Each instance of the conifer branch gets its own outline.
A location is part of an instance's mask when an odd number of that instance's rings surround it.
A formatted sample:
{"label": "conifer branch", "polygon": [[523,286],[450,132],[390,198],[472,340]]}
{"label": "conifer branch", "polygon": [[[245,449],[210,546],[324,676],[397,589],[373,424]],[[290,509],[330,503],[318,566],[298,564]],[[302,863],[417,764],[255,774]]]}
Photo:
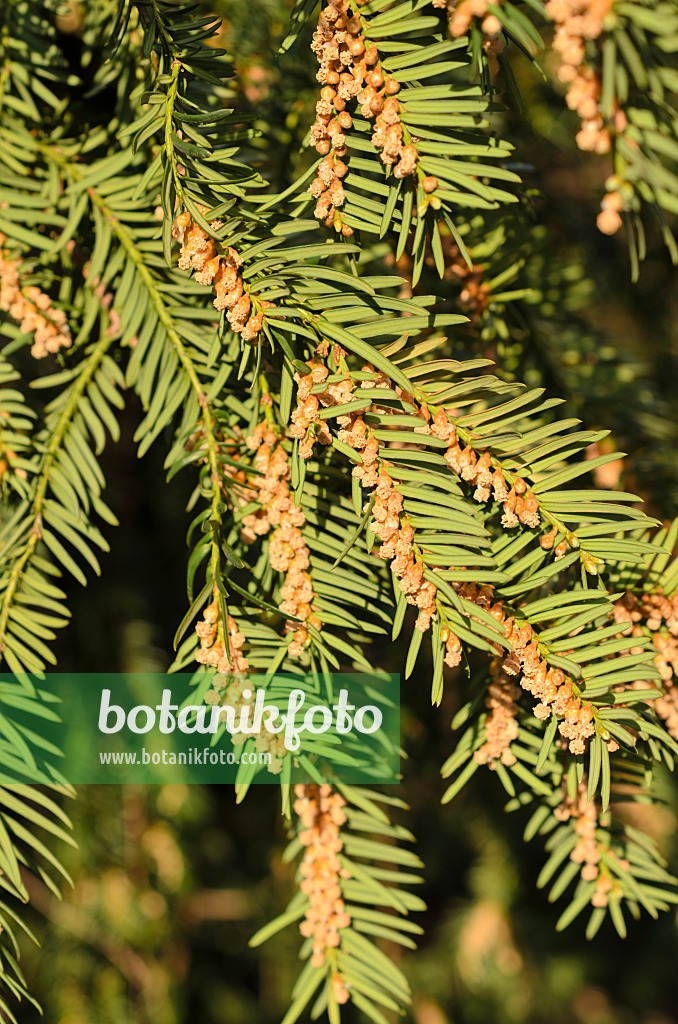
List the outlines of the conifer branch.
{"label": "conifer branch", "polygon": [[42,524],[45,502],[50,484],[50,473],[60,451],[82,398],[95,373],[113,343],[113,338],[104,335],[94,346],[82,365],[75,382],[69,391],[66,403],[50,433],[49,441],[39,470],[34,483],[34,492],[28,516],[21,531],[27,534],[22,551],[14,556],[13,564],[3,588],[0,604],[0,652],[4,652],[9,619],[16,594],[42,536]]}

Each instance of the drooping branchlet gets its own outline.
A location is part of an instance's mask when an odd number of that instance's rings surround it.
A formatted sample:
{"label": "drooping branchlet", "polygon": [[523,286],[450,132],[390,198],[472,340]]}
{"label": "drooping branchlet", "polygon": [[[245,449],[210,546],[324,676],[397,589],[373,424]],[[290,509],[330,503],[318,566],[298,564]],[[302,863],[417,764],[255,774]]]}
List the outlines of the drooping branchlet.
{"label": "drooping branchlet", "polygon": [[[351,876],[342,866],[339,856],[343,846],[340,830],[347,820],[344,808],[346,801],[328,785],[295,785],[294,809],[300,820],[299,840],[305,850],[299,870],[302,877],[300,888],[310,901],[299,929],[303,936],[313,940],[311,964],[318,969],[325,965],[328,950],[337,948],[340,944],[342,930],[349,927],[351,918],[346,909],[342,895],[341,880]],[[338,1002],[343,1003],[350,997],[347,988],[339,976],[333,983],[334,992]]]}

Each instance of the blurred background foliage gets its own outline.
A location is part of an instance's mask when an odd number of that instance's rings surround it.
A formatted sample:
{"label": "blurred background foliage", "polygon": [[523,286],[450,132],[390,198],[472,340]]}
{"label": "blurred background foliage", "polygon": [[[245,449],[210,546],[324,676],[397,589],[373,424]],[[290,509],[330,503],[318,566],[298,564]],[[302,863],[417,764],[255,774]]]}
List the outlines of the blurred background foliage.
{"label": "blurred background foliage", "polygon": [[[285,841],[275,785],[255,787],[240,808],[228,787],[83,787],[71,809],[80,849],[62,851],[74,883],[60,902],[33,880],[31,915],[45,917],[39,950],[26,941],[23,956],[29,986],[43,1006],[45,1024],[241,1024],[275,1024],[282,1018],[297,969],[297,930],[288,929],[254,952],[247,947],[252,932],[284,908],[292,888],[293,868],[280,859]],[[580,152],[573,141],[577,122],[548,75],[545,82],[526,59],[512,62],[525,105],[496,114],[532,194],[533,220],[517,226],[506,251],[524,250],[524,263],[511,287],[522,297],[495,303],[490,292],[468,344],[498,359],[501,374],[544,387],[590,428],[612,427],[610,450],[620,448],[630,455],[597,484],[634,488],[649,501],[652,513],[665,518],[678,504],[677,275],[658,237],[652,238],[638,284],[631,286],[625,243],[597,232],[595,218],[606,174],[605,161]],[[424,936],[417,956],[389,948],[389,956],[402,955],[414,992],[411,1021],[428,1024],[678,1024],[678,920],[675,912],[635,924],[624,942],[607,923],[592,944],[586,942],[579,922],[560,935],[553,931],[553,909],[533,885],[543,857],[537,844],[522,844],[523,815],[504,816],[502,791],[492,773],[478,773],[472,786],[440,813],[440,759],[453,747],[444,725],[454,714],[453,704],[434,715],[426,692],[429,667],[423,665],[409,682],[402,741],[417,769],[404,775],[403,794],[413,809],[407,822],[419,839],[417,851],[426,864]],[[138,462],[131,439],[142,412],[129,397],[121,441],[103,455],[110,504],[120,521],[104,578],[69,593],[74,624],[59,637],[56,653],[62,671],[164,671],[171,661],[172,633],[183,612],[185,501],[181,477],[165,488],[160,454],[155,448]],[[252,142],[248,159],[277,169],[279,190],[290,184],[311,158],[300,151],[317,100],[313,63],[298,60],[307,39],[281,58],[274,57],[288,17],[287,0],[212,0],[207,9],[225,18],[218,42],[234,55],[240,79],[239,105],[258,114],[262,136]],[[666,808],[634,808],[669,859],[678,860],[676,792],[666,780]],[[78,7],[72,4],[60,21],[65,50],[77,51]],[[379,655],[382,666],[395,669],[404,662],[396,645]],[[460,279],[450,275],[449,303],[465,308]],[[17,1015],[26,1024],[41,1018],[25,1004]],[[472,252],[482,267],[482,242]],[[400,266],[407,290],[407,264]]]}

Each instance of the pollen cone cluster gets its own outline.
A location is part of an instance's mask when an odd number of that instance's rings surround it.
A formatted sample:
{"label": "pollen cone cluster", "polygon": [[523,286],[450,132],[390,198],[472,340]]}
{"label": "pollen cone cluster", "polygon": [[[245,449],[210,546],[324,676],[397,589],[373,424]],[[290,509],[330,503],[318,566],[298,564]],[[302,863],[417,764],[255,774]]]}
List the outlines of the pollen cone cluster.
{"label": "pollen cone cluster", "polygon": [[529,527],[537,527],[540,522],[537,500],[522,478],[517,477],[509,489],[500,468],[493,469],[489,451],[484,451],[479,457],[470,445],[462,449],[451,427],[448,449],[444,456],[449,466],[462,480],[475,485],[474,500],[483,503],[493,497],[499,503],[503,505],[502,526],[508,529],[521,523]]}
{"label": "pollen cone cluster", "polygon": [[308,571],[310,564],[310,554],[301,529],[306,521],[301,507],[295,506],[289,483],[291,475],[287,455],[271,425],[262,421],[246,440],[248,447],[256,452],[252,465],[262,473],[252,478],[253,497],[263,505],[259,512],[243,517],[243,539],[250,542],[272,530],[269,543],[270,566],[285,574],[280,611],[303,621],[287,620],[285,631],[293,634],[288,650],[291,656],[300,656],[310,641],[308,625],[320,630],[321,624],[313,604],[314,596],[311,577]]}
{"label": "pollen cone cluster", "polygon": [[320,405],[339,404],[339,400],[335,400],[334,396],[338,393],[338,385],[330,385],[328,390],[319,394],[312,394],[312,388],[323,383],[328,377],[329,370],[316,359],[308,364],[311,372],[307,374],[296,373],[294,378],[297,385],[297,405],[292,414],[289,432],[292,438],[299,440],[299,457],[305,460],[311,458],[315,440],[325,444],[330,444],[332,439],[328,425],[319,419]]}
{"label": "pollen cone cluster", "polygon": [[[391,570],[398,579],[400,589],[405,595],[407,602],[417,607],[419,612],[414,627],[422,632],[427,631],[437,610],[436,600],[437,586],[431,581],[424,579],[425,564],[414,555],[414,531],[406,517],[401,518],[404,499],[395,488],[386,468],[388,464],[382,461],[374,494],[375,502],[373,508],[373,532],[382,542],[378,556],[390,561]],[[456,637],[447,640],[446,664],[457,665],[461,658],[461,647],[455,648]]]}
{"label": "pollen cone cluster", "polygon": [[[360,412],[352,413],[346,412],[336,417],[339,427],[338,438],[361,455],[361,462],[351,471],[366,489],[372,489],[372,531],[382,542],[378,552],[380,557],[390,562],[390,568],[399,581],[399,586],[407,601],[420,610],[414,626],[422,632],[427,631],[436,612],[436,584],[424,578],[424,563],[414,557],[414,531],[403,515],[403,500],[387,471],[388,464],[379,455],[379,443]],[[391,382],[383,373],[376,373],[370,365],[363,367],[363,372],[373,373],[373,379],[362,381],[357,392],[350,377],[328,387],[326,392],[316,397],[326,405],[345,405],[359,398],[361,389],[390,389]],[[457,637],[450,633],[446,642],[445,662],[452,667],[460,663],[461,647]],[[372,406],[379,412],[380,406]]]}
{"label": "pollen cone cluster", "polygon": [[[172,237],[179,241],[181,247],[178,266],[182,269],[195,271],[195,280],[201,285],[211,285],[214,296],[213,305],[219,311],[225,310],[231,329],[246,341],[252,341],[258,336],[263,324],[264,310],[273,307],[273,303],[253,297],[245,290],[240,270],[243,261],[235,249],[229,247],[223,255],[218,254],[216,242],[191,216],[188,212],[184,210],[174,221],[172,227]],[[220,220],[210,222],[210,227],[215,231],[222,226]],[[204,216],[208,211],[206,207],[198,206],[198,211]]]}
{"label": "pollen cone cluster", "polygon": [[[545,6],[546,12],[556,24],[553,46],[561,61],[558,71],[558,78],[567,85],[566,101],[568,105],[581,118],[581,127],[576,136],[576,142],[580,149],[606,155],[610,151],[612,143],[610,128],[619,135],[626,131],[628,123],[625,113],[615,105],[608,127],[604,122],[600,107],[602,88],[600,79],[595,69],[586,61],[586,42],[597,39],[602,34],[604,21],[612,8],[612,0],[548,0]],[[601,210],[596,219],[597,228],[604,234],[614,235],[622,225],[621,213],[626,203],[619,190],[610,189],[601,202]],[[629,145],[635,145],[634,140],[629,140]]]}
{"label": "pollen cone cluster", "polygon": [[[572,753],[581,754],[586,751],[586,741],[595,733],[593,705],[575,694],[572,683],[559,668],[550,668],[539,653],[536,636],[528,623],[519,623],[511,616],[507,616],[502,600],[495,601],[492,586],[464,583],[454,586],[458,594],[488,612],[504,629],[504,634],[510,645],[510,651],[497,647],[498,657],[492,668],[492,685],[497,681],[504,690],[503,694],[491,691],[488,700],[501,698],[501,705],[491,705],[491,724],[487,743],[493,742],[493,751],[485,751],[490,759],[499,760],[506,747],[496,740],[499,736],[508,741],[512,728],[508,723],[509,713],[515,713],[515,693],[509,690],[504,678],[515,679],[521,687],[538,700],[533,710],[535,717],[543,720],[555,713],[560,720],[559,731]],[[606,744],[611,752],[619,748],[617,742],[611,739]],[[496,723],[493,717],[496,711]]]}
{"label": "pollen cone cluster", "polygon": [[401,104],[396,98],[401,86],[395,79],[387,77],[381,69],[377,67],[366,78],[366,84],[358,96],[362,115],[369,120],[374,119],[374,129],[371,139],[372,143],[380,152],[380,157],[384,165],[393,167],[394,178],[401,179],[416,172],[419,155],[416,146],[411,143],[405,143],[405,130],[401,121]]}
{"label": "pollen cone cluster", "polygon": [[[292,415],[291,436],[300,440],[299,455],[306,460],[312,456],[315,442],[331,444],[332,436],[326,421],[319,418],[321,409],[328,409],[354,402],[361,395],[355,393],[354,383],[348,374],[341,379],[333,381],[323,390],[312,393],[314,387],[324,383],[328,376],[327,368],[315,359],[310,364],[311,373],[305,375],[295,374],[295,380],[298,386],[297,406]],[[376,441],[368,442],[368,430],[361,413],[346,412],[332,417],[339,427],[338,439],[361,453],[362,463],[353,469],[353,475],[360,479],[365,488],[376,485]],[[371,366],[362,369],[373,374],[373,379],[360,382],[360,388],[389,388],[390,382],[384,375],[375,373]],[[380,411],[378,406],[373,406],[375,410]]]}
{"label": "pollen cone cluster", "polygon": [[348,153],[346,133],[352,126],[352,117],[346,106],[353,102],[359,103],[362,116],[369,120],[376,119],[371,143],[379,150],[383,164],[392,166],[395,177],[402,178],[416,170],[418,154],[413,144],[405,144],[399,101],[395,98],[400,89],[399,83],[385,74],[380,65],[376,46],[367,44],[364,33],[369,28],[346,0],[331,0],[321,11],[311,47],[319,60],[318,80],[323,86],[316,108],[316,121],[311,131],[310,143],[323,158],[309,190],[317,201],[314,215],[329,227],[333,226],[347,237],[354,233],[353,228],[342,220],[339,210],[346,200],[342,180],[349,169],[343,159]]}
{"label": "pollen cone cluster", "polygon": [[[240,721],[242,713],[249,709],[244,720],[251,725],[254,709],[252,684],[240,672],[233,675],[216,675],[212,682],[214,688],[208,691],[203,701],[209,705],[227,705],[233,708],[236,726]],[[282,772],[283,759],[287,752],[282,734],[274,734],[264,728],[254,735],[255,751],[271,754],[271,760],[266,766],[269,773],[276,775]],[[246,732],[233,733],[232,742],[234,747],[241,746],[250,738]],[[227,711],[222,710],[219,721],[228,721]]]}
{"label": "pollen cone cluster", "polygon": [[[325,966],[327,951],[339,946],[341,929],[349,927],[351,919],[345,908],[340,879],[350,877],[348,872],[342,868],[339,856],[343,846],[340,830],[347,820],[344,810],[345,800],[328,785],[296,785],[294,809],[299,816],[301,828],[297,838],[306,849],[299,869],[303,879],[300,886],[302,892],[307,895],[310,903],[300,928],[302,935],[313,940],[312,965],[318,968]],[[348,1001],[348,991],[344,984],[334,984],[335,994],[340,1003]]]}
{"label": "pollen cone cluster", "polygon": [[247,660],[241,653],[245,640],[234,619],[228,614],[225,631],[219,601],[215,590],[215,597],[203,613],[203,620],[196,625],[196,632],[201,643],[196,654],[196,662],[217,669],[219,673],[244,672],[249,668]]}
{"label": "pollen cone cluster", "polygon": [[[596,39],[602,34],[604,21],[612,8],[612,0],[548,0],[544,9],[556,24],[553,46],[561,61],[558,71],[558,78],[567,85],[566,101],[568,105],[581,118],[581,127],[576,136],[576,142],[580,149],[606,155],[610,151],[612,143],[610,128],[617,134],[623,133],[629,125],[624,111],[615,106],[610,119],[610,127],[605,125],[600,107],[602,88],[600,79],[595,69],[586,61],[586,43]],[[600,232],[609,235],[615,234],[622,225],[621,212],[624,208],[625,201],[619,191],[612,189],[604,196],[596,222]]]}
{"label": "pollen cone cluster", "polygon": [[[596,881],[596,887],[591,897],[591,904],[595,907],[607,907],[610,893],[614,891],[615,886],[607,870],[601,868],[602,853],[604,848],[595,835],[598,825],[598,811],[594,801],[587,802],[587,784],[584,779],[580,784],[574,801],[565,794],[561,803],[554,812],[556,817],[562,822],[573,821],[575,832],[578,838],[575,846],[570,856],[570,860],[581,865],[581,878],[586,882]],[[612,850],[606,847],[606,855],[615,858],[621,870],[629,870],[629,863],[617,857]]]}
{"label": "pollen cone cluster", "polygon": [[[541,658],[531,626],[526,623],[520,626],[511,618],[503,620],[507,636],[513,650],[503,661],[502,666],[505,673],[516,676],[520,673],[520,685],[539,701],[533,709],[534,716],[543,720],[555,713],[560,720],[558,730],[561,736],[567,740],[570,753],[583,754],[586,749],[586,742],[596,732],[593,720],[594,711],[591,703],[574,694],[572,681],[566,678],[561,669],[548,668],[547,662]],[[615,741],[608,741],[608,749],[617,749]]]}
{"label": "pollen cone cluster", "polygon": [[[678,677],[678,593],[668,597],[659,591],[644,593],[638,598],[629,592],[614,604],[614,619],[624,626],[623,634],[642,638],[649,630],[656,653],[654,662],[661,676],[664,694],[652,702],[658,715],[663,719],[670,734],[674,739],[678,739],[678,687],[675,682]],[[657,685],[653,682],[639,681],[637,687],[643,689]]]}
{"label": "pollen cone cluster", "polygon": [[485,702],[489,712],[485,725],[485,743],[474,753],[474,758],[478,764],[484,764],[493,769],[498,761],[507,767],[515,763],[516,759],[510,748],[510,743],[518,737],[517,706],[516,702],[522,691],[503,669],[501,659],[493,659],[490,668],[490,677],[491,681],[487,697]]}
{"label": "pollen cone cluster", "polygon": [[71,346],[72,340],[64,311],[53,306],[51,298],[35,286],[22,287],[19,273],[20,261],[8,258],[2,250],[7,237],[0,233],[0,310],[5,312],[18,323],[22,332],[34,336],[30,354],[39,359]]}
{"label": "pollen cone cluster", "polygon": [[[595,69],[586,62],[586,42],[598,39],[603,29],[603,23],[612,6],[612,0],[547,0],[545,11],[556,24],[553,46],[561,61],[558,71],[558,78],[567,85],[567,105],[581,117],[581,128],[575,138],[580,149],[602,154],[609,153],[611,146],[610,131],[605,126],[599,107],[601,84]],[[623,132],[628,124],[622,111],[617,110],[612,118],[615,132]]]}
{"label": "pollen cone cluster", "polygon": [[483,49],[490,56],[498,56],[503,50],[504,44],[500,36],[502,25],[498,18],[492,14],[487,14],[489,0],[433,0],[434,7],[447,9],[450,34],[454,37],[459,37],[467,33],[474,18],[482,18],[481,28],[484,36]]}

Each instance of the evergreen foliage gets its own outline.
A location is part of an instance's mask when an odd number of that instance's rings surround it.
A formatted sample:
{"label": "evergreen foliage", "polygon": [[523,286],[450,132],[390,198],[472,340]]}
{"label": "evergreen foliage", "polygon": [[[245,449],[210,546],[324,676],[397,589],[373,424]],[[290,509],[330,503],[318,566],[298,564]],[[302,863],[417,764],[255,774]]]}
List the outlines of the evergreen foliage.
{"label": "evergreen foliage", "polygon": [[[507,112],[521,102],[514,66],[527,58],[536,77],[548,26],[569,105],[583,121],[577,141],[610,169],[598,224],[606,235],[625,225],[633,277],[640,274],[652,215],[672,260],[678,256],[670,222],[678,209],[676,117],[678,10],[674,0],[510,2],[390,0],[297,2],[287,17],[280,62],[318,89],[316,113],[280,129],[279,100],[251,102],[225,50],[213,42],[220,22],[197,2],[108,0],[67,11],[54,0],[6,0],[0,18],[1,481],[4,501],[0,541],[0,650],[16,682],[2,686],[2,764],[22,763],[28,784],[0,790],[1,972],[10,995],[27,996],[16,960],[17,902],[28,900],[20,866],[51,879],[61,868],[44,835],[72,842],[57,796],[29,786],[33,765],[10,715],[13,706],[49,715],[49,695],[24,680],[55,663],[51,643],[70,615],[60,576],[85,583],[116,536],[99,457],[118,437],[126,393],[136,395],[145,412],[134,437],[140,454],[162,447],[168,479],[190,476],[186,614],[177,629],[175,671],[194,667],[201,696],[215,667],[231,686],[247,671],[311,673],[321,689],[332,669],[385,670],[384,646],[405,635],[404,688],[421,686],[424,662],[431,667],[431,702],[440,705],[447,686],[462,694],[455,751],[442,766],[448,803],[487,766],[546,857],[538,882],[563,906],[555,926],[563,929],[585,910],[590,938],[608,915],[620,936],[643,910],[653,917],[677,902],[675,881],[651,840],[618,807],[659,800],[653,774],[678,754],[678,607],[677,524],[655,518],[629,489],[599,483],[624,454],[605,448],[606,429],[584,427],[553,394],[552,378],[582,401],[619,373],[620,356],[582,383],[558,362],[560,341],[578,306],[572,274],[548,259],[548,238],[534,219],[534,190]],[[292,794],[283,758],[280,792],[301,882],[285,913],[258,933],[253,943],[301,921],[304,964],[284,1024],[310,1010],[336,1024],[347,1001],[378,1024],[409,1002],[408,981],[381,945],[413,946],[421,900],[410,891],[421,872],[397,797],[356,787],[307,786]],[[672,434],[650,394],[640,429],[644,441]],[[236,788],[242,800],[252,780],[244,768]]]}

